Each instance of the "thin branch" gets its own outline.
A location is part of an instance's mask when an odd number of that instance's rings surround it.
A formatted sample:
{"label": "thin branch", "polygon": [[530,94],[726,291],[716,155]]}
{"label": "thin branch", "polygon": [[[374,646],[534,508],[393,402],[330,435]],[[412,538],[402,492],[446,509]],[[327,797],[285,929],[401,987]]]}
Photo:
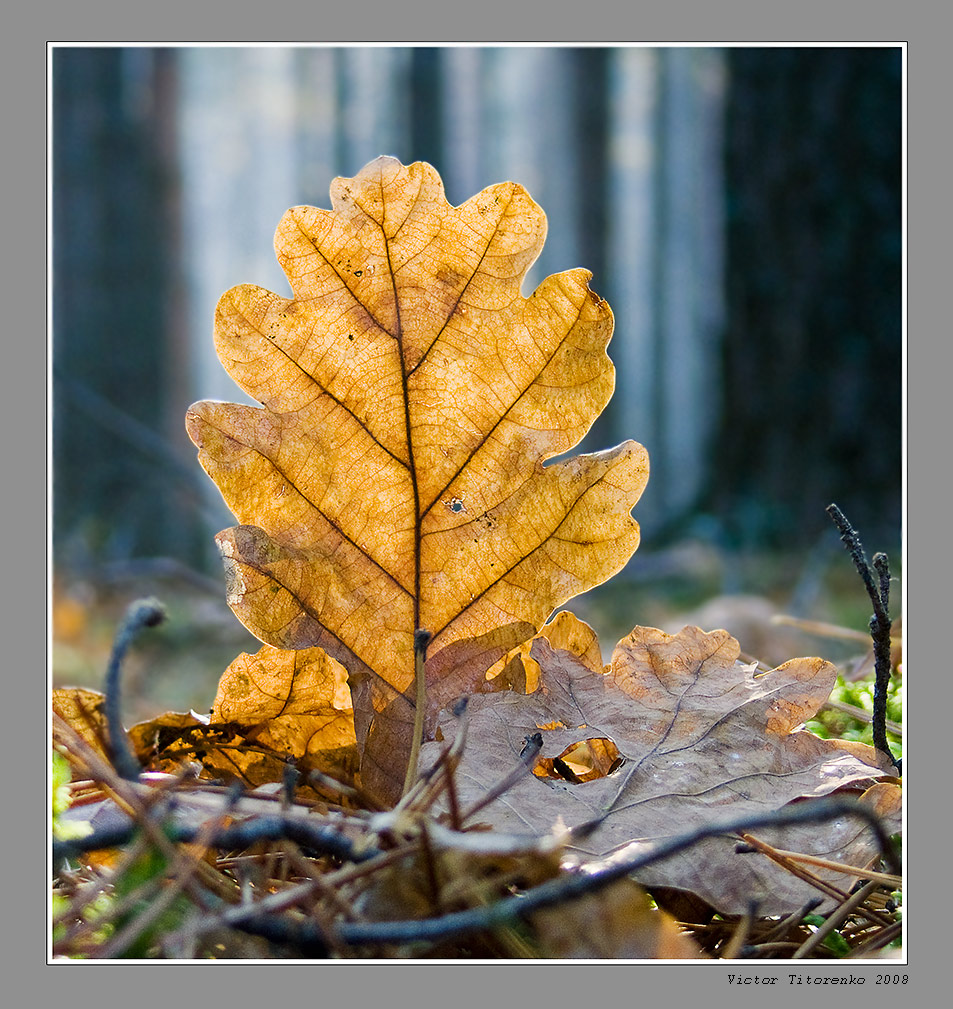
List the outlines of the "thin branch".
{"label": "thin branch", "polygon": [[878,881],[872,880],[855,893],[846,901],[826,918],[824,922],[792,955],[792,959],[804,959],[857,908],[881,885]]}
{"label": "thin branch", "polygon": [[[263,910],[273,905],[284,906],[285,898],[289,891],[282,891],[265,897],[254,904],[226,910],[218,919],[208,922],[209,927],[225,924],[244,932],[264,938],[273,943],[287,945],[293,948],[296,954],[309,958],[327,958],[330,954],[330,948],[321,928],[315,922],[277,913],[267,913]],[[314,881],[310,881],[290,894],[295,900],[309,892],[314,892]]]}
{"label": "thin branch", "polygon": [[[828,709],[839,711],[848,715],[856,720],[869,724],[873,721],[873,715],[861,708],[844,702],[828,699],[822,707]],[[885,727],[886,731],[900,738],[903,738],[903,726],[897,723],[885,718]]]}
{"label": "thin branch", "polygon": [[822,637],[861,642],[865,644],[869,641],[869,635],[854,629],[819,621],[805,619],[785,614],[774,614],[769,621],[773,625],[788,626],[793,627],[806,633]]}
{"label": "thin branch", "polygon": [[754,828],[820,822],[846,815],[855,815],[864,819],[874,832],[884,858],[899,874],[900,862],[885,828],[873,810],[856,801],[831,798],[789,806],[775,812],[740,818],[694,830],[659,844],[652,852],[626,856],[624,850],[587,867],[585,871],[548,881],[519,895],[502,899],[490,906],[447,914],[438,918],[377,923],[340,923],[335,930],[337,938],[350,945],[443,939],[506,925],[539,909],[597,891],[654,863],[683,851],[708,838]]}
{"label": "thin branch", "polygon": [[[261,841],[291,840],[305,848],[335,857],[342,861],[364,862],[382,853],[371,845],[357,845],[335,830],[308,822],[300,818],[276,815],[260,815],[253,819],[215,830],[207,841],[208,846],[228,850],[241,850]],[[87,852],[123,846],[131,841],[139,829],[139,823],[130,823],[123,826],[102,830],[83,838],[65,841],[55,841],[53,845],[54,860],[74,859]],[[166,837],[173,843],[192,843],[199,835],[199,828],[182,824],[171,824],[165,829]]]}
{"label": "thin branch", "polygon": [[774,850],[777,854],[790,860],[827,869],[847,875],[853,875],[863,879],[875,880],[881,883],[896,888],[902,884],[902,878],[897,875],[876,872],[870,869],[859,869],[848,864],[806,854],[775,848]]}
{"label": "thin branch", "polygon": [[889,590],[890,580],[888,559],[885,553],[875,553],[872,566],[868,561],[859,536],[837,505],[832,503],[827,510],[852,558],[863,581],[874,610],[869,626],[873,645],[875,668],[875,684],[872,723],[873,743],[876,749],[886,755],[900,772],[901,762],[894,757],[889,747],[886,735],[886,716],[887,694],[891,673],[891,625],[889,617]]}
{"label": "thin branch", "polygon": [[877,585],[875,584],[872,571],[859,536],[837,505],[832,503],[826,509],[838,530],[842,541],[847,549],[863,581],[874,607],[875,615],[885,614],[884,609],[884,601]]}
{"label": "thin branch", "polygon": [[120,687],[120,672],[122,660],[133,640],[143,628],[156,626],[165,619],[165,610],[157,599],[149,598],[136,601],[128,607],[116,635],[105,678],[105,707],[110,754],[114,766],[119,775],[126,780],[137,780],[141,771],[141,765],[131,749],[121,718]]}
{"label": "thin branch", "polygon": [[[351,785],[347,785],[328,775],[318,770],[310,770],[307,776],[308,783],[315,787],[321,787],[337,793],[342,797],[352,799],[363,804],[367,810],[357,808],[349,811],[353,816],[370,815],[372,811],[382,811],[386,808],[373,796],[361,787],[359,783],[355,782]],[[269,753],[274,753],[263,748],[262,752]]]}

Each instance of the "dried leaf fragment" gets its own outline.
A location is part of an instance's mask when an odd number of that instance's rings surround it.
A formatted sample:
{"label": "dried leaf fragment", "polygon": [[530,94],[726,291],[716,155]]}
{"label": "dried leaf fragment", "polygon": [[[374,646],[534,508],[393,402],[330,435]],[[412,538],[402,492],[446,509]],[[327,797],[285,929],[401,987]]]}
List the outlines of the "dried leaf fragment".
{"label": "dried leaf fragment", "polygon": [[240,654],[223,673],[208,721],[189,714],[170,712],[132,727],[128,734],[139,759],[152,770],[172,771],[184,761],[198,761],[209,776],[237,779],[252,787],[279,781],[289,760],[303,773],[316,769],[348,786],[354,778],[358,761],[353,717],[345,670],[320,649],[285,651],[265,645],[254,655]]}
{"label": "dried leaf fragment", "polygon": [[241,726],[248,742],[291,758],[303,771],[313,767],[347,782],[356,767],[356,743],[353,714],[344,668],[319,648],[285,651],[265,645],[254,656],[242,654],[232,662],[221,678],[212,713],[212,720]]}
{"label": "dried leaf fragment", "polygon": [[52,691],[52,710],[77,732],[88,745],[100,756],[108,760],[108,734],[105,713],[105,695],[98,691],[82,688],[57,688]]}
{"label": "dried leaf fragment", "polygon": [[[571,828],[602,819],[597,829],[574,847],[584,855],[600,855],[633,844],[650,851],[654,844],[703,825],[777,809],[789,802],[848,789],[860,794],[890,774],[878,764],[874,748],[822,739],[798,727],[827,700],[837,673],[832,665],[819,659],[795,659],[763,675],[737,661],[740,646],[725,632],[686,627],[677,636],[638,626],[616,646],[610,666],[601,674],[568,650],[554,649],[542,633],[534,639],[529,653],[540,669],[539,682],[532,694],[504,691],[472,698],[469,708],[468,743],[456,778],[460,803],[471,803],[515,765],[523,739],[532,732],[542,733],[541,766],[588,740],[611,740],[625,760],[608,773],[574,781],[562,774],[528,775],[478,815],[480,820],[507,832],[549,833],[558,821]],[[642,884],[688,889],[724,913],[743,913],[753,895],[762,898],[761,915],[792,911],[816,893],[804,883],[756,856],[735,853],[736,836],[708,840],[684,853],[646,867],[637,877]],[[805,853],[860,866],[878,853],[862,821],[844,821],[780,835],[776,843]],[[900,789],[887,781],[866,794],[889,824],[898,823]],[[453,738],[453,720],[440,718],[440,732]],[[840,885],[850,886],[853,880],[820,872]],[[432,761],[437,749],[429,744],[424,758]]]}
{"label": "dried leaf fragment", "polygon": [[647,455],[636,442],[544,466],[544,461],[577,445],[611,395],[615,374],[605,351],[613,327],[610,309],[588,286],[589,273],[579,268],[548,278],[526,299],[519,285],[543,244],[545,215],[521,187],[510,182],[490,187],[459,207],[450,207],[435,169],[380,157],[352,179],[336,179],[331,187],[332,211],[293,207],[277,226],[276,251],[294,292],[291,300],[247,284],[225,293],[216,310],[216,347],[230,375],[262,408],[207,402],[190,407],[186,425],[204,466],[241,524],[219,534],[233,611],[259,639],[282,650],[321,647],[349,670],[365,784],[387,799],[399,795],[414,716],[414,631],[423,627],[433,634],[427,661],[428,732],[437,710],[454,696],[474,690],[493,661],[532,635],[556,606],[621,569],[638,545],[638,526],[629,514],[648,478]]}
{"label": "dried leaf fragment", "polygon": [[646,893],[632,880],[622,879],[594,894],[572,900],[559,907],[548,908],[535,912],[530,919],[543,951],[542,956],[563,959],[702,959],[706,956],[691,938],[680,931],[674,919],[668,914],[653,907]]}

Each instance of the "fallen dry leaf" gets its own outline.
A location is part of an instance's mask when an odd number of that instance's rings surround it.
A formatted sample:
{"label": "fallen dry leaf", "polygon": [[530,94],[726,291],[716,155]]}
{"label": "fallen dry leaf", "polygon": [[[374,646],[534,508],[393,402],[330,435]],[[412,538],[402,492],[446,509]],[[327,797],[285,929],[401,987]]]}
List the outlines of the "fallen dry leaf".
{"label": "fallen dry leaf", "polygon": [[345,669],[319,648],[285,651],[264,645],[255,656],[244,654],[235,659],[222,676],[211,714],[212,722],[222,722],[243,727],[246,741],[291,758],[300,770],[315,768],[346,783],[352,777],[357,761],[353,713]]}
{"label": "fallen dry leaf", "polygon": [[645,891],[630,879],[621,879],[596,893],[535,912],[529,919],[545,957],[561,959],[704,959],[705,955],[693,939],[681,932],[672,916],[654,907]]}
{"label": "fallen dry leaf", "polygon": [[172,771],[185,760],[198,760],[208,775],[237,779],[252,787],[279,781],[289,759],[302,774],[315,769],[346,785],[352,782],[358,761],[353,717],[344,669],[319,648],[285,651],[265,645],[255,655],[243,654],[236,658],[223,673],[208,721],[191,714],[170,712],[130,728],[130,740],[142,764],[154,771]]}
{"label": "fallen dry leaf", "polygon": [[[474,802],[516,765],[527,736],[540,732],[544,743],[536,769],[477,815],[478,820],[508,832],[548,833],[558,826],[576,827],[607,815],[594,833],[574,846],[584,855],[600,855],[634,843],[648,850],[657,842],[721,820],[769,812],[795,800],[847,789],[862,792],[890,773],[879,766],[874,748],[822,739],[797,727],[813,715],[829,696],[837,671],[821,658],[794,659],[763,675],[737,661],[740,646],[727,632],[687,627],[676,635],[638,627],[616,646],[611,664],[603,673],[567,650],[554,649],[544,633],[534,638],[529,653],[539,669],[538,684],[531,694],[509,690],[472,697],[468,711],[468,739],[455,781],[461,806]],[[638,872],[640,883],[690,890],[724,913],[743,913],[752,897],[761,899],[759,914],[779,914],[799,907],[817,892],[759,855],[735,853],[736,837],[714,838]],[[769,834],[787,849],[861,866],[878,853],[863,820],[846,819],[791,832]],[[899,786],[885,783],[866,797],[899,830]],[[440,735],[453,739],[457,722],[441,717]],[[435,759],[438,744],[428,744],[423,753],[424,764]],[[851,885],[851,878],[818,872],[842,887]]]}
{"label": "fallen dry leaf", "polygon": [[61,718],[80,735],[85,742],[100,756],[108,759],[108,732],[105,714],[105,695],[100,692],[83,688],[57,688],[52,691],[52,711]]}
{"label": "fallen dry leaf", "polygon": [[245,625],[263,641],[280,649],[323,648],[349,670],[364,784],[391,801],[400,794],[414,722],[414,632],[421,627],[433,634],[427,659],[428,731],[438,710],[454,697],[475,689],[487,669],[507,650],[529,638],[558,605],[618,572],[639,544],[638,525],[629,514],[648,480],[647,454],[635,442],[543,466],[543,462],[576,446],[611,396],[615,371],[605,351],[613,327],[609,306],[588,288],[589,272],[578,268],[547,278],[527,299],[519,285],[544,242],[546,216],[519,185],[495,184],[455,209],[446,201],[441,180],[432,166],[380,157],[352,178],[332,182],[332,211],[296,206],[278,224],[275,250],[294,291],[291,300],[247,284],[225,293],[216,310],[215,343],[226,370],[262,408],[204,401],[189,409],[186,425],[204,466],[241,524],[216,537],[226,565],[229,604]]}

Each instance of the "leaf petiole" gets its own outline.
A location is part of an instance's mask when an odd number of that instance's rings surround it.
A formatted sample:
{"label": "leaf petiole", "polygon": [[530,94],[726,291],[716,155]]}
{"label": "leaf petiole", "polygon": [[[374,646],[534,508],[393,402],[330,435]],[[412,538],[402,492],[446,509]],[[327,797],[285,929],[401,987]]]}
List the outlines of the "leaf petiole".
{"label": "leaf petiole", "polygon": [[425,673],[426,651],[432,636],[428,630],[420,628],[415,631],[414,638],[415,672],[416,695],[415,702],[416,709],[412,739],[412,745],[402,792],[402,796],[406,796],[416,779],[419,754],[423,732],[423,726],[426,702],[426,682]]}

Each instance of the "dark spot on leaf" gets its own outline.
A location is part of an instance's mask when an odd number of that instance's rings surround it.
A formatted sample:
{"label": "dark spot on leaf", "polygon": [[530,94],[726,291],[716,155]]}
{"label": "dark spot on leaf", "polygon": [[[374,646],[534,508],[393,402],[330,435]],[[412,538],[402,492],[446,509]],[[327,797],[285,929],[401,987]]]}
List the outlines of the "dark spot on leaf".
{"label": "dark spot on leaf", "polygon": [[436,274],[437,281],[452,289],[458,287],[464,278],[463,275],[449,267],[445,266],[440,268]]}

